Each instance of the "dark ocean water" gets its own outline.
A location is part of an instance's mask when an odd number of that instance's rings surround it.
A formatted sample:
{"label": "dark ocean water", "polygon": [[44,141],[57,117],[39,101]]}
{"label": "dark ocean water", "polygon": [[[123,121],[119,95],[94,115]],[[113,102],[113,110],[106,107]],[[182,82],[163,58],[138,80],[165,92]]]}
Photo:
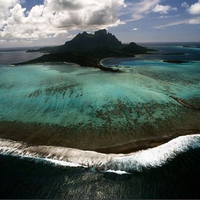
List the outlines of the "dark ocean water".
{"label": "dark ocean water", "polygon": [[[36,159],[26,158],[0,154],[0,198],[13,199],[36,199],[88,199],[132,199],[136,198],[149,199],[173,199],[200,198],[200,147],[194,149],[190,149],[175,156],[160,166],[154,167],[145,167],[140,171],[134,171],[130,174],[126,174],[120,175],[115,173],[98,171],[90,167],[86,168],[82,167],[73,167],[56,165],[46,161],[39,161]],[[195,65],[195,70],[199,73],[198,64],[200,60],[200,49],[193,46],[198,44],[191,44],[192,46],[183,49],[183,44],[152,44],[148,47],[160,50],[154,54],[144,55],[138,56],[134,61],[138,59],[138,67],[143,60],[149,60],[155,65],[154,60],[159,60],[170,59],[191,61],[188,65],[184,63],[183,68]],[[14,62],[19,62],[31,59],[38,56],[37,54],[28,54],[23,51],[3,52],[0,52],[0,64],[4,67]],[[131,65],[134,59],[116,59],[105,62],[110,65],[121,65],[126,66]],[[198,90],[199,78],[196,79],[195,97],[199,98],[197,91]],[[165,149],[165,154],[168,155],[168,149]],[[145,61],[144,64],[148,66],[150,64]],[[153,156],[159,156],[159,152]],[[138,72],[142,69],[137,68]],[[195,111],[192,115],[196,116]],[[157,65],[155,69],[160,68]],[[161,76],[157,78],[164,79]],[[188,67],[186,72],[189,72]]]}
{"label": "dark ocean water", "polygon": [[161,167],[146,169],[141,172],[136,172],[132,174],[120,175],[112,173],[105,173],[95,172],[89,169],[64,167],[52,165],[47,163],[39,162],[29,159],[24,159],[8,156],[0,156],[0,198],[6,198],[13,199],[20,198],[33,199],[37,198],[42,199],[54,198],[59,199],[130,199],[136,198],[151,199],[174,198],[172,199],[180,198],[178,199],[194,198],[198,199],[200,196],[199,184],[200,186],[200,149],[196,149],[181,154]]}
{"label": "dark ocean water", "polygon": [[34,59],[41,56],[42,55],[44,54],[38,52],[30,53],[25,52],[30,48],[8,48],[6,49],[0,48],[0,62],[1,66],[3,64],[11,64],[20,62],[24,62],[25,61]]}

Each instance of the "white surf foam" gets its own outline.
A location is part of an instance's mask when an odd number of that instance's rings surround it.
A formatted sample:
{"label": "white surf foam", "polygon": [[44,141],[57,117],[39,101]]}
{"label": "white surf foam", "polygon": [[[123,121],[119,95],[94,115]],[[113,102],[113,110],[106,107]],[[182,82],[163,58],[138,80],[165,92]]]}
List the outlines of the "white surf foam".
{"label": "white surf foam", "polygon": [[130,173],[136,171],[142,171],[143,169],[161,166],[181,153],[186,152],[190,149],[200,148],[200,133],[195,135],[180,136],[164,144],[157,147],[132,153],[126,154],[105,154],[92,151],[87,151],[76,149],[62,147],[44,146],[29,146],[25,143],[16,142],[10,140],[0,139],[0,154],[7,155],[20,156],[28,158],[40,159],[59,165],[73,167],[87,167],[96,170],[104,172],[109,172],[121,174]]}
{"label": "white surf foam", "polygon": [[145,150],[140,151],[126,155],[118,157],[117,156],[112,159],[107,165],[106,167],[109,168],[116,170],[121,170],[129,172],[136,171],[142,171],[142,169],[146,168],[157,167],[161,166],[165,163],[174,158],[179,154],[185,152],[186,152],[190,149],[200,148],[200,136],[199,134],[197,135],[193,135],[181,136],[170,141],[169,142],[154,148],[152,148]]}

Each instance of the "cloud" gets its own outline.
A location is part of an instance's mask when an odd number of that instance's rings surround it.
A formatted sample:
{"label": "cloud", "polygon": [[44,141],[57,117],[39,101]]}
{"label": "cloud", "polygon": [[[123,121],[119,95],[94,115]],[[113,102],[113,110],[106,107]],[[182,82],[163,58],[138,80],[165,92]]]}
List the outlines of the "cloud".
{"label": "cloud", "polygon": [[189,8],[189,6],[187,2],[184,2],[180,5],[182,6],[180,7]]}
{"label": "cloud", "polygon": [[157,29],[163,29],[168,27],[175,26],[183,24],[188,24],[189,20],[179,20],[181,21],[177,21],[165,24],[158,26],[154,27]]}
{"label": "cloud", "polygon": [[163,29],[168,27],[181,25],[184,24],[195,25],[200,24],[200,17],[195,17],[197,18],[191,18],[187,19],[179,20],[169,23],[154,27],[157,29]]}
{"label": "cloud", "polygon": [[172,7],[168,5],[165,5],[165,6],[158,4],[162,1],[160,0],[150,0],[152,1],[146,0],[142,0],[134,3],[127,3],[126,15],[129,11],[129,13],[131,16],[132,17],[128,20],[125,21],[127,22],[131,22],[143,19],[144,18],[149,14],[153,12],[156,12],[162,14],[166,14],[170,11],[176,11],[177,9],[176,7]]}
{"label": "cloud", "polygon": [[[186,25],[196,25],[200,24],[200,16],[193,17],[195,16],[193,15],[200,15],[200,0],[196,3],[195,3],[190,6],[186,3],[188,2],[184,2],[180,5],[185,8],[186,8],[188,12],[192,15],[194,16],[192,17],[188,17],[187,15],[187,18],[178,20],[173,20],[173,22],[171,22],[164,24],[156,26],[154,27],[157,29],[164,29],[168,27],[181,25],[185,24]],[[162,16],[160,16],[163,18],[166,18]],[[173,18],[175,17],[174,15]]]}
{"label": "cloud", "polygon": [[9,8],[11,8],[17,4],[19,2],[16,0],[9,0],[5,1],[0,1],[0,29],[2,29],[5,23],[7,18],[9,15]]}
{"label": "cloud", "polygon": [[195,18],[188,20],[188,24],[195,24],[193,25],[197,24],[200,24],[200,17],[196,17],[198,18]]}
{"label": "cloud", "polygon": [[5,44],[6,42],[6,40],[0,40],[0,44]]}
{"label": "cloud", "polygon": [[168,5],[163,6],[163,5],[156,4],[156,5],[152,10],[153,12],[157,12],[161,14],[166,14],[170,11],[172,10],[177,11],[177,8],[176,7],[172,7]]}
{"label": "cloud", "polygon": [[52,11],[66,11],[79,10],[85,6],[88,6],[88,2],[87,0],[84,4],[83,0],[81,3],[79,0],[45,0],[44,5],[45,3],[45,7],[47,7]]}
{"label": "cloud", "polygon": [[138,28],[134,28],[131,30],[135,31],[138,31]]}
{"label": "cloud", "polygon": [[131,15],[131,19],[127,20],[126,22],[132,21],[136,21],[141,19],[145,17],[145,16],[151,12],[152,12],[152,8],[161,1],[159,0],[150,0],[152,1],[146,0],[143,0],[139,1],[135,3],[127,3],[127,6],[126,13],[130,12],[128,13]]}
{"label": "cloud", "polygon": [[162,15],[158,18],[161,19],[168,19],[173,18],[174,19],[181,16],[179,15],[181,14],[176,14],[178,15]]}
{"label": "cloud", "polygon": [[[120,24],[121,23],[117,16],[116,11],[125,6],[124,0],[103,0],[99,1],[93,0],[84,0],[86,1],[78,0],[67,0],[63,1],[59,0],[60,1],[54,0],[46,0],[46,4],[47,10],[49,10],[55,12],[54,16],[49,20],[54,26],[59,27],[66,27],[68,28],[72,26],[74,29],[74,26],[78,26],[83,29],[95,29],[99,26],[100,27],[107,27],[116,26]],[[57,12],[58,9],[61,12]]]}
{"label": "cloud", "polygon": [[21,0],[8,0],[4,1],[0,0],[0,39],[32,39],[53,37],[57,37],[65,34],[70,30],[76,30],[74,29],[83,30],[87,29],[92,30],[116,26],[123,23],[119,19],[117,15],[117,11],[125,7],[124,0],[100,0],[102,1],[90,0],[45,0],[44,4],[35,6],[29,11],[22,7],[24,2]]}
{"label": "cloud", "polygon": [[197,15],[200,14],[200,0],[198,2],[192,5],[191,6],[188,10],[189,13],[193,15]]}

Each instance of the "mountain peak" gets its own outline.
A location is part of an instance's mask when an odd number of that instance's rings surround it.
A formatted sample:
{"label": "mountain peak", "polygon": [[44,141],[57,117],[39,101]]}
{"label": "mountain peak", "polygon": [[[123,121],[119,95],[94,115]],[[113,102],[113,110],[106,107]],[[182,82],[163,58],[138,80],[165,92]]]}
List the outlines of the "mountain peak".
{"label": "mountain peak", "polygon": [[105,29],[100,29],[102,30],[95,31],[94,35],[95,34],[97,36],[103,36],[107,35],[107,30]]}
{"label": "mountain peak", "polygon": [[95,33],[93,34],[87,33],[85,30],[83,33],[79,33],[79,34],[75,36],[75,38],[70,41],[66,42],[59,50],[63,51],[74,51],[78,52],[95,50],[104,47],[120,48],[122,45],[122,44],[115,36],[110,33],[108,33],[106,29],[102,29],[102,30],[95,31]]}

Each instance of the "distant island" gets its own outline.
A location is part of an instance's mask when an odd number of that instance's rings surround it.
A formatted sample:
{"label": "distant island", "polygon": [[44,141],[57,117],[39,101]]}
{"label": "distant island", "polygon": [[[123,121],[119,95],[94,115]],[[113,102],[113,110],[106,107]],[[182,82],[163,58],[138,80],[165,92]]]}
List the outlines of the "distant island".
{"label": "distant island", "polygon": [[182,47],[187,48],[200,48],[200,45],[185,45]]}
{"label": "distant island", "polygon": [[188,63],[188,61],[182,60],[163,60],[163,62],[172,63],[177,64],[181,64]]}
{"label": "distant island", "polygon": [[35,50],[29,50],[26,52],[37,52],[48,53],[33,60],[21,63],[14,63],[14,65],[25,64],[39,63],[50,62],[67,62],[79,64],[81,66],[93,67],[101,69],[107,71],[119,72],[119,69],[106,68],[100,64],[100,61],[105,58],[114,57],[133,57],[138,54],[145,54],[149,51],[153,51],[152,49],[148,49],[144,47],[140,46],[133,42],[126,44],[122,44],[122,42],[118,40],[115,36],[110,33],[105,29],[99,30],[92,34],[86,32],[80,33],[73,38],[72,40],[67,42],[63,45],[54,47],[46,47]]}

